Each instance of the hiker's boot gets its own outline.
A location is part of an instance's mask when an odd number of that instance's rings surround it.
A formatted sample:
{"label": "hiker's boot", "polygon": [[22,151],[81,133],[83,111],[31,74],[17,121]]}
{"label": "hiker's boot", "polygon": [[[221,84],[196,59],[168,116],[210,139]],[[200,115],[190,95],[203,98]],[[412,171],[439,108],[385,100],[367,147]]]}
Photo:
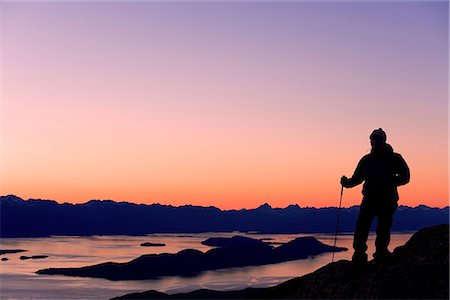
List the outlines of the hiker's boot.
{"label": "hiker's boot", "polygon": [[388,264],[391,262],[392,258],[392,254],[386,249],[387,250],[377,251],[373,254],[374,259],[377,264]]}
{"label": "hiker's boot", "polygon": [[365,252],[361,252],[355,251],[352,257],[352,261],[355,263],[359,264],[363,264],[367,263],[368,259],[368,257],[366,253]]}

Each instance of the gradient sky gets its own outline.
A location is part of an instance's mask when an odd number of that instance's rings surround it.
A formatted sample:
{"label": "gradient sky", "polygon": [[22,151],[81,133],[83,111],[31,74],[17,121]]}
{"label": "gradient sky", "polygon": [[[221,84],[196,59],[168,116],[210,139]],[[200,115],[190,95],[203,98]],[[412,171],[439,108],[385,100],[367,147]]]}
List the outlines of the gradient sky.
{"label": "gradient sky", "polygon": [[[2,2],[0,11],[2,68],[0,194],[15,194],[24,198],[40,198],[77,203],[95,199],[109,199],[142,203],[212,205],[222,208],[252,208],[266,202],[277,208],[293,204],[319,207],[339,205],[340,176],[352,174],[360,158],[370,151],[369,133],[380,126],[388,133],[388,142],[408,161],[412,174],[410,185],[400,188],[400,204],[414,206],[420,204],[442,207],[448,205],[448,134],[449,4],[445,1],[421,2],[180,2],[108,2],[60,3]],[[359,204],[362,198],[360,186],[344,192],[344,206]]]}

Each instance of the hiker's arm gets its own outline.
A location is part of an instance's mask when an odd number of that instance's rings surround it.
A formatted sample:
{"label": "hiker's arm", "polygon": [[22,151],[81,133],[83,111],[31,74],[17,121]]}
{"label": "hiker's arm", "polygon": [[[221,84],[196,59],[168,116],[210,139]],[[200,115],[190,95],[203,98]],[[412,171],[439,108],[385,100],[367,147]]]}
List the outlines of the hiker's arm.
{"label": "hiker's arm", "polygon": [[399,165],[398,172],[394,175],[396,175],[396,185],[399,186],[407,184],[410,180],[410,171],[408,166],[406,162],[401,155],[398,155],[398,161]]}
{"label": "hiker's arm", "polygon": [[363,169],[364,163],[364,159],[365,158],[361,159],[356,168],[352,177],[350,178],[343,177],[342,181],[341,179],[341,183],[344,187],[348,188],[351,188],[358,185],[364,181]]}

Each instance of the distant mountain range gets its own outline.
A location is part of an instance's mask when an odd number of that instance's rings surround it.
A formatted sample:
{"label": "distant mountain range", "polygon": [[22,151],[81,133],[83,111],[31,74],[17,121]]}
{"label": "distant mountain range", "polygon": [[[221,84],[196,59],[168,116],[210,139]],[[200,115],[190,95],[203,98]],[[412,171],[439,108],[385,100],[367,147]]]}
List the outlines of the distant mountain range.
{"label": "distant mountain range", "polygon": [[[24,200],[14,195],[0,196],[0,237],[38,237],[54,235],[74,235],[78,236],[93,235],[142,235],[152,233],[187,233],[210,232],[229,232],[233,231],[271,233],[334,233],[338,209],[334,207],[326,208],[303,208],[297,205],[290,205],[285,208],[273,208],[267,203],[254,209],[228,210],[221,210],[215,207],[205,207],[188,205],[176,207],[169,205],[153,204],[149,205],[107,200],[93,200],[83,204],[57,203],[56,201],[35,199]],[[449,223],[449,207],[441,208],[432,208],[422,205],[415,207],[400,206],[395,215],[392,231],[414,231],[427,226]],[[341,209],[340,232],[353,232],[359,210],[358,206]]]}

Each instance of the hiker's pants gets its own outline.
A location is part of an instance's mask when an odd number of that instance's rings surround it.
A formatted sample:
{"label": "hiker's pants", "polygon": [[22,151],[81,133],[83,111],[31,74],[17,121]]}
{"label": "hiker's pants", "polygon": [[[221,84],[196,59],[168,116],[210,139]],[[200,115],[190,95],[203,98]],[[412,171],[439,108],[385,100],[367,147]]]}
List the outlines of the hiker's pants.
{"label": "hiker's pants", "polygon": [[364,196],[360,209],[355,229],[353,247],[356,252],[366,252],[367,248],[367,240],[371,225],[374,218],[377,217],[376,239],[375,243],[376,249],[376,253],[385,253],[388,251],[388,247],[390,240],[390,236],[394,212],[398,206],[396,200],[390,200],[365,197]]}

